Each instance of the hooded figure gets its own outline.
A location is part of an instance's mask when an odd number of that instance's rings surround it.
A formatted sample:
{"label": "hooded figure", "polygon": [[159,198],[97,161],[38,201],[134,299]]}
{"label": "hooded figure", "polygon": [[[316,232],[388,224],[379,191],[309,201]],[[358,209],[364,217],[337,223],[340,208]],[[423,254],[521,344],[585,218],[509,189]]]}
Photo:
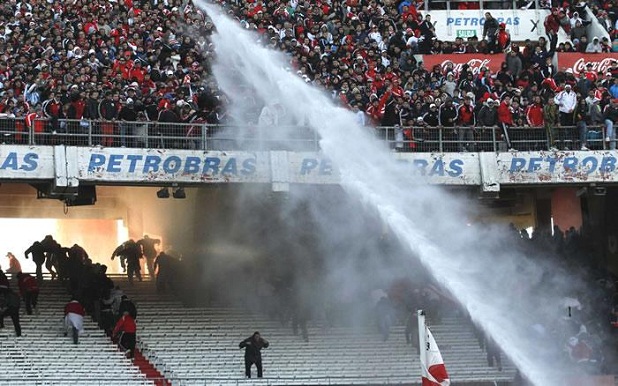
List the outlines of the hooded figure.
{"label": "hooded figure", "polygon": [[602,46],[601,46],[599,38],[595,36],[594,38],[593,36],[592,42],[588,43],[588,44],[585,51],[587,53],[601,53],[602,51]]}

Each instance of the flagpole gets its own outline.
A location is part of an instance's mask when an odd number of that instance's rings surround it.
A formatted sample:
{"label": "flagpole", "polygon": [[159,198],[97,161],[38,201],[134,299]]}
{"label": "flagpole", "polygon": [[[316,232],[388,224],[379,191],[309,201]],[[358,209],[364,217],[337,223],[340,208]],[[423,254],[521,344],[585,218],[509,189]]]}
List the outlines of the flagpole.
{"label": "flagpole", "polygon": [[420,356],[421,370],[423,366],[427,361],[427,355],[426,342],[427,338],[425,320],[425,314],[424,310],[417,310],[418,325],[419,343],[419,350]]}

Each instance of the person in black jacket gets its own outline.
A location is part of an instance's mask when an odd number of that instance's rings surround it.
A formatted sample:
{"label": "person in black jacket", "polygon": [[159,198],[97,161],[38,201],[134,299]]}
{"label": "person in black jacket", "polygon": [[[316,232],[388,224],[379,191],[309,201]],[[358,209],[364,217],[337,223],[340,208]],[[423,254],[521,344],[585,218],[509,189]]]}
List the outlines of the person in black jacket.
{"label": "person in black jacket", "polygon": [[121,121],[119,125],[120,135],[120,143],[122,147],[134,147],[134,131],[135,121],[137,121],[137,112],[135,108],[134,100],[130,97],[126,99],[126,103],[120,110],[118,114],[118,119]]}
{"label": "person in black jacket", "polygon": [[489,12],[485,12],[485,22],[483,28],[483,37],[482,35],[483,40],[487,39],[488,46],[490,53],[494,53],[497,48],[497,37],[499,26],[498,22]]}
{"label": "person in black jacket", "polygon": [[158,253],[155,246],[161,244],[161,239],[151,238],[147,235],[144,235],[143,239],[138,240],[137,243],[142,247],[143,255],[146,257],[146,261],[149,274],[151,278],[155,278],[154,269],[154,261]]}
{"label": "person in black jacket", "polygon": [[241,349],[245,348],[245,373],[247,378],[251,378],[251,368],[252,364],[255,364],[257,369],[258,375],[257,373],[258,378],[262,378],[263,374],[261,352],[261,348],[269,348],[269,342],[262,338],[259,332],[256,331],[252,336],[240,342],[239,347]]}
{"label": "person in black jacket", "polygon": [[141,248],[132,238],[117,247],[112,254],[111,259],[112,261],[117,256],[119,256],[122,268],[126,270],[129,282],[131,285],[133,282],[133,276],[136,276],[139,281],[142,282],[140,262],[139,260],[142,256]]}
{"label": "person in black jacket", "polygon": [[173,148],[175,141],[176,143],[177,131],[175,124],[180,123],[180,119],[171,102],[170,102],[165,105],[165,108],[159,113],[158,120],[159,124],[158,125],[159,132],[162,137],[162,142],[163,148]]}
{"label": "person in black jacket", "polygon": [[0,328],[4,328],[4,317],[9,316],[11,317],[17,337],[21,337],[21,326],[19,316],[19,310],[21,301],[19,296],[9,288],[4,288],[0,288]]}
{"label": "person in black jacket", "polygon": [[446,127],[454,127],[458,116],[457,109],[454,105],[452,99],[447,99],[444,103],[439,109],[439,122],[441,126]]}
{"label": "person in black jacket", "polygon": [[45,262],[45,249],[43,245],[39,241],[35,241],[24,253],[26,259],[28,259],[28,255],[32,253],[32,258],[36,266],[36,274],[37,280],[42,281],[43,279],[42,271],[42,267]]}

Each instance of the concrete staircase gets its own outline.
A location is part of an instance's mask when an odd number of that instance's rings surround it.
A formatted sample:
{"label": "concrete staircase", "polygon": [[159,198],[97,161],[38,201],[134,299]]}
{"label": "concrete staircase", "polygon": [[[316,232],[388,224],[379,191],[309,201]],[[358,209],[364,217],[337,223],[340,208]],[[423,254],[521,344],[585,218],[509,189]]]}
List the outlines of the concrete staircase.
{"label": "concrete staircase", "polygon": [[5,385],[122,385],[145,385],[152,384],[130,360],[125,357],[88,316],[85,319],[85,333],[80,336],[79,345],[74,345],[71,337],[64,337],[63,328],[64,305],[70,300],[66,291],[58,282],[46,280],[41,284],[41,293],[39,299],[39,314],[25,315],[25,308],[21,306],[22,337],[16,338],[10,317],[5,319],[5,328],[0,331],[0,384]]}
{"label": "concrete staircase", "polygon": [[[282,326],[262,315],[253,315],[241,309],[223,308],[186,308],[173,299],[157,295],[151,282],[143,282],[130,286],[120,283],[123,290],[136,302],[138,309],[138,346],[146,358],[174,385],[218,384],[318,385],[333,384],[343,385],[364,384],[420,384],[420,366],[416,350],[405,343],[403,326],[394,327],[388,341],[384,342],[374,329],[357,330],[343,327],[324,329],[318,323],[309,326],[309,342],[305,342],[298,336],[292,334],[291,328]],[[488,367],[485,353],[480,348],[471,328],[463,318],[454,315],[443,318],[441,323],[432,327],[432,331],[439,345],[452,380],[456,384],[501,384],[513,380],[514,369],[507,359],[503,359],[504,371]],[[264,379],[244,380],[243,351],[238,349],[238,342],[252,334],[257,329],[272,345],[263,351]]]}

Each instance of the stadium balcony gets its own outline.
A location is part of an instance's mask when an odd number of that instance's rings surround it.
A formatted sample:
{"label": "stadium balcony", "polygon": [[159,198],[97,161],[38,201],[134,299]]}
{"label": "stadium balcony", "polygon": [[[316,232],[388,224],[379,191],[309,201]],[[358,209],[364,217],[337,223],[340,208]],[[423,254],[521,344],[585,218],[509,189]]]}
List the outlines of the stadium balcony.
{"label": "stadium balcony", "polygon": [[[319,134],[309,128],[301,126],[287,127],[281,131],[286,132],[285,138],[268,137],[256,126],[240,126],[186,123],[169,124],[150,121],[130,122],[91,120],[59,120],[59,131],[37,130],[35,126],[44,127],[46,125],[32,125],[28,127],[20,119],[1,119],[0,124],[0,144],[43,146],[47,145],[86,146],[122,147],[222,151],[256,151],[263,150],[320,151]],[[387,143],[391,150],[401,152],[493,152],[508,151],[503,130],[498,127],[397,127],[366,127],[367,131],[372,133],[378,139]],[[508,133],[513,149],[520,151],[545,151],[551,148],[545,127],[510,127]],[[554,145],[561,150],[580,150],[582,146],[579,129],[574,126],[556,127],[557,141]],[[586,148],[593,150],[608,150],[612,143],[604,141],[604,126],[587,126]],[[459,140],[459,130],[472,130],[474,140]],[[106,134],[102,128],[106,125],[111,128]]]}

